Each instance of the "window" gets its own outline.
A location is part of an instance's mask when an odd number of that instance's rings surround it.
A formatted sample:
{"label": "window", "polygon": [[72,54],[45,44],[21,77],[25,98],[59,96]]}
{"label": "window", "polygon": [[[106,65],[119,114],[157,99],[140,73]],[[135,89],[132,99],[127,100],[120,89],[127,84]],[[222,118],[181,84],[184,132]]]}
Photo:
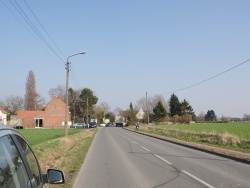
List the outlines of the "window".
{"label": "window", "polygon": [[31,181],[33,185],[33,183],[37,186],[42,185],[41,175],[40,170],[40,168],[38,164],[37,160],[34,154],[27,143],[21,137],[17,136],[16,137],[19,142],[19,143],[21,146],[23,154],[25,155],[31,171],[33,176],[33,179]]}
{"label": "window", "polygon": [[10,136],[7,135],[0,138],[0,187],[3,188],[22,188],[29,187],[30,182],[28,176],[28,174],[25,167],[20,155]]}
{"label": "window", "polygon": [[43,119],[38,119],[34,120],[36,121],[36,126],[34,127],[38,128],[42,128],[43,126]]}

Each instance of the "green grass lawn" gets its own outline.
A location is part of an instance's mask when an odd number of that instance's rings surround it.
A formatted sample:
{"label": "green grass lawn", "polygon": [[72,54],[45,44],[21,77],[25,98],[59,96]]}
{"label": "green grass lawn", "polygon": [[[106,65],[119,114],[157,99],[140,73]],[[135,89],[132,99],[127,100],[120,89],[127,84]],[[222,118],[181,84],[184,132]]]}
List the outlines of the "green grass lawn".
{"label": "green grass lawn", "polygon": [[[65,136],[65,132],[64,129],[17,129],[25,138],[31,146],[33,146],[37,144],[39,144],[43,142],[55,139],[61,137]],[[68,135],[70,135],[75,134],[80,132],[80,130],[78,129],[68,129]]]}

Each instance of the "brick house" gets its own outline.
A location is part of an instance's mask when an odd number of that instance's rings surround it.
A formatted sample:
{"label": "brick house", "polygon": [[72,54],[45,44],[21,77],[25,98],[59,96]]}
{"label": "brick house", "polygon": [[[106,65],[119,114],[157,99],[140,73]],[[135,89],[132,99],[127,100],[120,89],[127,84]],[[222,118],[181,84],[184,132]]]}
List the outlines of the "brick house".
{"label": "brick house", "polygon": [[[61,128],[65,127],[63,126],[65,119],[65,110],[66,104],[64,100],[63,100],[59,97],[54,97],[53,99],[44,106],[43,110],[39,111],[26,111],[22,110],[17,112],[17,119],[20,119],[22,123],[21,123],[24,128]],[[68,118],[70,121],[70,115],[68,112]]]}

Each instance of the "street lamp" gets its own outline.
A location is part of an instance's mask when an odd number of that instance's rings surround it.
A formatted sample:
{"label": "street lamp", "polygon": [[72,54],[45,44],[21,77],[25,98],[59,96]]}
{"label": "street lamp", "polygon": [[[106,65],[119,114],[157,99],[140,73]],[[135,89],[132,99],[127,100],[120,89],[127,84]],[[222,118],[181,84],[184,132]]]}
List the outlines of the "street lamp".
{"label": "street lamp", "polygon": [[69,111],[68,102],[68,89],[69,73],[69,67],[70,61],[69,63],[69,58],[77,55],[85,54],[87,52],[83,52],[79,53],[68,56],[67,61],[65,65],[66,65],[66,69],[65,67],[66,71],[66,100],[65,115],[65,120],[64,124],[65,128],[65,137],[68,137],[68,109]]}

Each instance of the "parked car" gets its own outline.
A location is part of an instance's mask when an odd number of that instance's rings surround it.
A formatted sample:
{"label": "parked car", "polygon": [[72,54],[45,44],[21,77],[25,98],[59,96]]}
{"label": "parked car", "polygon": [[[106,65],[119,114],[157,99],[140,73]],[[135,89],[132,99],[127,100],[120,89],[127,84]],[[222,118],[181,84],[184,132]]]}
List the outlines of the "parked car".
{"label": "parked car", "polygon": [[107,127],[111,126],[111,123],[106,123],[105,127]]}
{"label": "parked car", "polygon": [[22,135],[14,129],[6,126],[0,123],[0,187],[3,188],[15,187],[26,188],[42,188],[44,184],[48,183],[53,184],[63,184],[65,181],[64,175],[62,171],[54,169],[48,169],[46,174],[42,174],[39,163],[35,155],[30,146]]}
{"label": "parked car", "polygon": [[106,123],[102,123],[101,122],[100,127],[105,127],[106,125]]}
{"label": "parked car", "polygon": [[74,124],[74,128],[87,128],[88,126],[86,123],[82,122],[80,123],[76,123]]}
{"label": "parked car", "polygon": [[89,128],[95,128],[96,126],[96,122],[89,122]]}

